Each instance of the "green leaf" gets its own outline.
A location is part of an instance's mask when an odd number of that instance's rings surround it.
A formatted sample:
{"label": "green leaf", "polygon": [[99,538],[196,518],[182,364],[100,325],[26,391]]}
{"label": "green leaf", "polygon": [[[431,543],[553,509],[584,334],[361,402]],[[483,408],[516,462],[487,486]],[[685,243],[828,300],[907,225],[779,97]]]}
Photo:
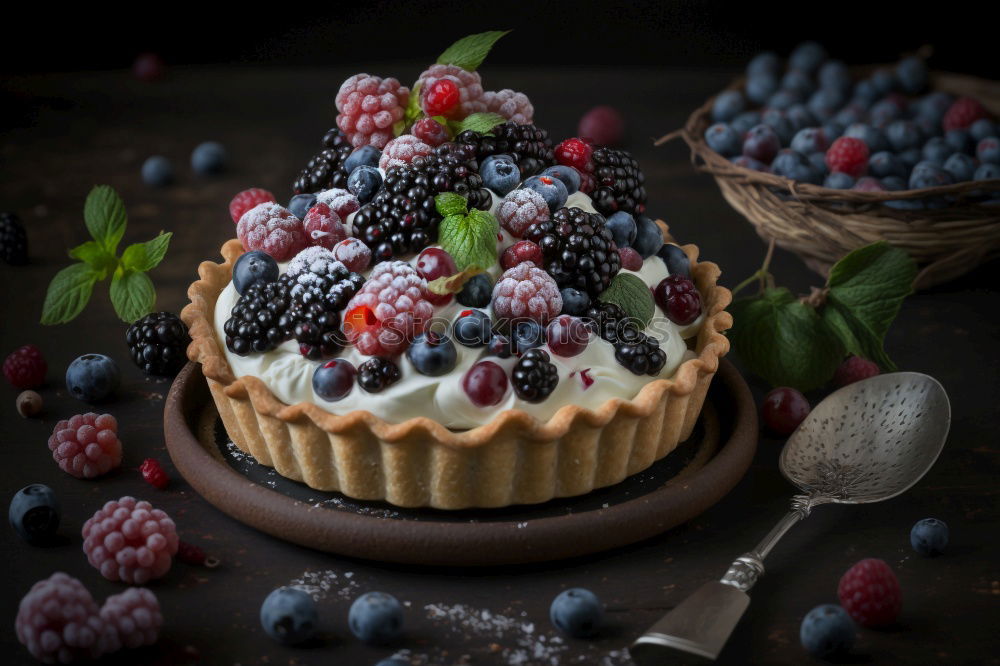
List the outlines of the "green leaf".
{"label": "green leaf", "polygon": [[600,301],[612,303],[619,305],[631,319],[635,320],[643,330],[648,325],[654,313],[654,303],[650,290],[642,280],[633,274],[625,273],[618,273],[612,280],[608,287],[597,297]]}
{"label": "green leaf", "polygon": [[439,295],[446,295],[460,292],[466,283],[474,276],[484,272],[484,269],[473,266],[453,275],[441,277],[428,282],[427,288],[431,293]]}
{"label": "green leaf", "polygon": [[461,121],[453,122],[449,122],[448,126],[454,136],[468,130],[472,130],[484,134],[488,134],[497,126],[507,122],[507,118],[499,114],[491,112],[480,112],[469,115]]}
{"label": "green leaf", "polygon": [[474,209],[466,215],[453,214],[445,217],[439,225],[439,242],[442,248],[451,255],[460,271],[464,271],[469,268],[477,268],[485,270],[497,262],[497,251],[496,247],[499,225],[494,217],[488,212]]}
{"label": "green leaf", "polygon": [[59,271],[50,282],[43,305],[41,320],[42,325],[51,325],[65,323],[72,320],[82,311],[91,297],[93,286],[98,279],[98,273],[88,265],[83,263],[75,263]]}
{"label": "green leaf", "polygon": [[97,273],[99,280],[103,279],[117,267],[117,258],[102,245],[96,241],[88,241],[69,250],[68,254],[72,258],[77,259],[85,263]]}
{"label": "green leaf", "polygon": [[735,324],[728,334],[741,359],[749,370],[769,381],[774,386],[790,386],[804,391],[819,387],[827,382],[844,356],[845,349],[840,339],[830,331],[813,308],[800,302],[786,288],[770,288],[759,297],[735,301],[729,308]]}
{"label": "green leaf", "polygon": [[417,83],[411,91],[407,106],[404,112],[403,124],[404,128],[413,124],[416,120],[420,118],[423,114],[420,104],[420,92],[421,84]]}
{"label": "green leaf", "polygon": [[93,239],[114,255],[117,251],[117,247],[125,231],[127,219],[124,203],[114,189],[109,186],[103,185],[94,187],[88,195],[84,208],[84,218],[86,226]]}
{"label": "green leaf", "polygon": [[123,321],[130,324],[152,311],[156,299],[153,283],[145,272],[125,271],[116,273],[111,282],[110,293],[111,300],[117,314]]}
{"label": "green leaf", "polygon": [[129,245],[124,252],[121,259],[122,266],[127,270],[146,272],[157,266],[163,259],[167,251],[173,232],[162,233],[148,242]]}
{"label": "green leaf", "polygon": [[482,63],[496,42],[510,31],[489,31],[481,33],[470,35],[459,40],[453,44],[440,55],[437,62],[439,64],[455,65],[469,71],[475,71]]}
{"label": "green leaf", "polygon": [[445,217],[452,215],[465,215],[468,209],[467,200],[462,196],[453,192],[445,192],[435,196],[435,207],[438,213]]}

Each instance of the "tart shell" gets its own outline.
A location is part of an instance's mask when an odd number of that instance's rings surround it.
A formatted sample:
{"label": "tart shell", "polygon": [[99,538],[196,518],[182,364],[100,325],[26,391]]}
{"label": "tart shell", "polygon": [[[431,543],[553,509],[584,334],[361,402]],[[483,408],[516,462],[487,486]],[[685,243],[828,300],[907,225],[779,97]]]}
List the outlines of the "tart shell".
{"label": "tart shell", "polygon": [[620,481],[651,466],[691,435],[712,379],[730,344],[723,333],[733,322],[725,309],[732,299],[729,290],[716,284],[721,270],[712,262],[697,262],[698,248],[692,245],[681,246],[691,261],[692,277],[703,298],[705,318],[691,348],[697,356],[682,363],[673,378],[651,380],[633,400],[610,399],[595,411],[572,404],[563,406],[546,423],[518,409],[500,411],[490,423],[468,430],[455,432],[424,416],[393,425],[364,410],[335,415],[311,403],[285,404],[257,376],[236,377],[226,359],[212,322],[217,299],[231,279],[233,265],[244,249],[235,238],[222,245],[223,263],[203,262],[198,269],[200,279],[188,287],[189,302],[180,315],[191,331],[188,358],[200,364],[226,430],[238,448],[284,476],[323,491],[338,491],[357,500],[383,500],[402,507],[431,507],[440,509],[491,508],[542,502],[558,497],[579,495]]}

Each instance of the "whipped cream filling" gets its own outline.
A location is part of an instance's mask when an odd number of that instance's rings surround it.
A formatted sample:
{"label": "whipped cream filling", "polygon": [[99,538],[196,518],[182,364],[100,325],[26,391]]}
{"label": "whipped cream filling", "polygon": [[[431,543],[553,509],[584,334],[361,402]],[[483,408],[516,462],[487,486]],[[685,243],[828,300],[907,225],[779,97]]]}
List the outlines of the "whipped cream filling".
{"label": "whipped cream filling", "polygon": [[[344,415],[357,410],[368,411],[388,422],[397,423],[423,415],[457,431],[487,424],[503,409],[520,409],[545,422],[570,403],[596,410],[612,397],[631,401],[650,380],[671,377],[682,362],[696,356],[687,348],[684,339],[696,335],[704,315],[688,327],[678,327],[657,311],[645,332],[658,340],[668,360],[657,377],[635,375],[615,361],[613,345],[592,334],[585,350],[573,358],[560,357],[544,345],[559,373],[559,384],[547,399],[539,403],[530,403],[519,399],[509,384],[502,402],[487,408],[475,406],[462,389],[462,378],[476,362],[487,359],[500,365],[509,374],[518,358],[501,359],[488,354],[486,348],[472,348],[456,343],[457,366],[445,376],[430,377],[417,372],[404,353],[396,359],[402,379],[378,393],[368,393],[356,384],[346,398],[330,403],[315,395],[311,378],[319,362],[308,360],[299,353],[298,345],[293,339],[266,353],[238,356],[227,349],[222,330],[240,296],[231,282],[218,297],[214,314],[214,326],[221,348],[236,377],[253,376],[263,381],[277,398],[288,404],[312,403],[331,413]],[[664,262],[655,255],[646,259],[641,270],[633,273],[651,287],[669,274]],[[435,318],[450,323],[468,308],[454,301],[435,310]],[[566,205],[596,213],[588,196],[578,192],[570,196]],[[353,347],[348,347],[339,355],[357,367],[370,357],[362,355]],[[499,253],[517,240],[504,231],[498,246]],[[494,280],[501,272],[499,264],[488,271]],[[503,199],[494,193],[492,213]],[[287,270],[287,264],[280,264],[282,274]],[[483,310],[492,315],[489,306]]]}

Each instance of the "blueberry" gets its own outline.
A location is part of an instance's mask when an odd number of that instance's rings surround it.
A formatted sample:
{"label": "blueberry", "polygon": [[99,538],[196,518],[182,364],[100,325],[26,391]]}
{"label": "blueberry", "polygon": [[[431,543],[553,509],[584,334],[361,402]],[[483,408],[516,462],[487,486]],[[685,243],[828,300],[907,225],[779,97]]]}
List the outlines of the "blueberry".
{"label": "blueberry", "polygon": [[939,122],[955,100],[954,96],[943,91],[936,91],[925,96],[916,102],[918,116],[926,116],[934,118]]}
{"label": "blueberry", "polygon": [[31,545],[47,544],[55,535],[60,521],[60,508],[54,492],[49,486],[35,483],[24,487],[13,496],[9,508],[9,520],[11,525],[21,538]]}
{"label": "blueberry", "polygon": [[846,101],[843,93],[835,89],[824,88],[815,92],[809,99],[807,105],[810,112],[817,118],[821,120],[827,120],[833,118],[838,110]]}
{"label": "blueberry", "polygon": [[747,65],[746,70],[746,76],[751,77],[762,74],[773,76],[777,75],[781,68],[781,62],[779,56],[773,52],[766,51],[759,53],[753,57]]}
{"label": "blueberry", "polygon": [[260,612],[260,621],[266,633],[273,639],[283,644],[290,645],[301,644],[314,636],[318,619],[316,606],[312,597],[306,592],[300,589],[289,587],[281,587],[272,591],[263,602]]}
{"label": "blueberry", "polygon": [[934,518],[926,518],[915,523],[910,533],[910,542],[913,549],[923,556],[932,557],[942,554],[947,546],[949,539],[949,528],[945,522]]}
{"label": "blueberry", "polygon": [[74,360],[68,367],[66,373],[66,386],[71,395],[80,400],[90,403],[95,403],[105,399],[116,391],[120,383],[120,373],[117,364],[110,357],[100,354],[85,354]]}
{"label": "blueberry", "polygon": [[818,78],[821,88],[844,94],[850,91],[852,84],[852,80],[848,67],[844,62],[837,60],[829,60],[820,67],[818,74]]}
{"label": "blueberry", "polygon": [[905,179],[900,176],[890,175],[881,179],[881,182],[884,188],[888,191],[898,191],[905,190],[907,187]]}
{"label": "blueberry", "polygon": [[347,181],[347,187],[350,192],[356,196],[361,204],[367,203],[371,200],[382,185],[382,177],[379,171],[376,167],[365,165],[361,165],[351,172]]}
{"label": "blueberry", "polygon": [[598,632],[603,619],[603,605],[597,596],[592,592],[583,588],[572,588],[562,592],[555,597],[550,607],[550,620],[559,630],[570,636],[578,638],[584,638],[592,636]]}
{"label": "blueberry", "polygon": [[952,184],[953,180],[951,174],[935,164],[924,162],[920,162],[913,170],[910,175],[909,184],[909,189],[921,189],[942,186]]}
{"label": "blueberry", "polygon": [[480,164],[480,172],[484,186],[495,192],[502,197],[517,187],[521,179],[519,168],[511,156],[503,154],[488,157]]}
{"label": "blueberry", "polygon": [[896,68],[896,75],[902,91],[907,94],[914,95],[923,91],[927,87],[928,73],[926,65],[923,59],[914,56],[910,56],[900,61]]}
{"label": "blueberry", "polygon": [[768,74],[762,75],[754,75],[749,78],[745,86],[745,94],[749,100],[758,105],[763,105],[778,91],[778,80],[776,76]]}
{"label": "blueberry", "polygon": [[712,112],[712,117],[715,122],[728,122],[745,110],[746,103],[744,97],[739,91],[733,90],[727,90],[717,95],[713,103]]}
{"label": "blueberry", "polygon": [[944,133],[944,141],[951,147],[953,151],[974,154],[976,144],[971,135],[969,130],[961,128],[955,128]]}
{"label": "blueberry", "polygon": [[741,134],[735,130],[732,126],[724,123],[716,123],[708,128],[705,132],[705,140],[709,147],[716,152],[725,157],[731,157],[740,153],[742,148]]}
{"label": "blueberry", "polygon": [[637,225],[635,220],[632,215],[624,211],[617,211],[607,218],[606,225],[611,232],[615,242],[618,247],[631,247],[637,235]]}
{"label": "blueberry", "polygon": [[814,73],[826,59],[827,55],[825,49],[818,43],[814,41],[805,41],[796,46],[789,57],[789,67],[801,70],[807,73]]}
{"label": "blueberry", "polygon": [[919,149],[912,149],[910,150],[900,152],[897,156],[909,172],[917,163],[919,163],[922,159],[922,151]]}
{"label": "blueberry", "polygon": [[1000,139],[994,136],[984,138],[978,142],[976,149],[976,157],[983,163],[987,163],[1000,164]]}
{"label": "blueberry", "polygon": [[972,180],[976,170],[976,160],[968,155],[963,153],[954,153],[944,162],[943,169],[949,173],[956,182]]}
{"label": "blueberry", "polygon": [[519,353],[524,353],[530,349],[538,347],[545,343],[545,330],[539,323],[533,320],[524,319],[513,323],[511,339],[512,347]]}
{"label": "blueberry", "polygon": [[864,141],[870,153],[874,153],[890,149],[890,147],[882,131],[870,125],[862,123],[853,123],[846,128],[843,134],[846,137],[856,138]]}
{"label": "blueberry", "polygon": [[786,110],[786,116],[792,124],[795,132],[807,127],[810,127],[816,124],[816,119],[806,106],[801,104],[796,104]]}
{"label": "blueberry", "polygon": [[801,99],[807,99],[815,90],[815,86],[808,74],[798,69],[791,69],[786,72],[781,81],[781,89],[795,93]]}
{"label": "blueberry", "polygon": [[873,83],[870,79],[864,79],[856,83],[852,92],[852,102],[866,109],[870,107],[880,96]]}
{"label": "blueberry", "polygon": [[141,171],[143,181],[148,185],[155,187],[162,187],[168,185],[174,181],[174,172],[172,164],[166,157],[155,155],[145,160],[142,166]]}
{"label": "blueberry", "polygon": [[550,176],[561,180],[566,187],[568,194],[571,195],[579,190],[581,182],[580,174],[575,168],[562,165],[555,165],[544,170],[540,175],[545,176]]}
{"label": "blueberry", "polygon": [[919,147],[922,141],[921,131],[916,124],[908,120],[895,120],[886,127],[885,134],[888,141],[893,150],[897,152],[914,148]]}
{"label": "blueberry", "polygon": [[827,658],[837,656],[849,652],[854,643],[856,632],[855,626],[849,615],[841,606],[830,604],[823,604],[812,609],[804,618],[800,627],[800,640],[803,646],[809,654],[821,658]]}
{"label": "blueberry", "polygon": [[345,399],[354,387],[354,378],[358,372],[350,362],[339,357],[316,366],[316,371],[313,371],[312,386],[317,395],[328,402],[334,402]]}
{"label": "blueberry", "polygon": [[467,307],[485,307],[489,305],[492,295],[493,284],[488,274],[484,273],[479,273],[466,282],[461,290],[456,296],[458,303]]}
{"label": "blueberry", "polygon": [[290,200],[287,209],[296,217],[302,220],[311,208],[316,204],[317,199],[316,194],[308,193],[294,195]]}
{"label": "blueberry", "polygon": [[920,130],[924,137],[928,138],[942,135],[941,120],[936,118],[918,115],[914,118],[914,122]]}
{"label": "blueberry", "polygon": [[406,352],[407,357],[419,373],[429,376],[440,376],[448,373],[455,367],[457,360],[457,350],[450,337],[432,332],[427,332],[417,336]]}
{"label": "blueberry", "polygon": [[824,187],[833,189],[848,190],[854,186],[855,182],[851,176],[841,172],[831,172],[826,178],[823,184]]}
{"label": "blueberry", "polygon": [[886,67],[882,67],[873,72],[869,79],[876,92],[880,97],[886,95],[894,90],[897,85],[897,79],[894,71]]}
{"label": "blueberry", "polygon": [[353,151],[343,163],[343,167],[348,174],[352,173],[358,166],[365,166],[378,167],[382,152],[376,147],[369,145],[365,145]]}
{"label": "blueberry", "polygon": [[922,159],[931,162],[940,166],[954,151],[942,137],[933,137],[924,144],[921,154]]}
{"label": "blueberry", "polygon": [[864,108],[855,103],[851,103],[839,110],[833,120],[845,128],[856,123],[860,122],[865,118],[866,112]]}
{"label": "blueberry", "polygon": [[670,275],[680,275],[691,279],[690,261],[685,252],[677,245],[670,243],[664,243],[656,253],[664,262]]}
{"label": "blueberry", "polygon": [[564,183],[559,179],[549,176],[533,176],[524,181],[522,187],[537,192],[546,202],[551,212],[554,212],[565,205],[568,196],[568,192]]}
{"label": "blueberry", "polygon": [[349,611],[348,621],[351,632],[359,639],[367,643],[386,643],[395,640],[402,634],[403,622],[403,607],[395,597],[387,593],[381,592],[368,592],[356,599],[352,604]]}
{"label": "blueberry", "polygon": [[738,115],[730,124],[733,130],[736,131],[741,141],[743,135],[753,127],[761,122],[761,116],[759,112],[755,111],[748,111]]}
{"label": "blueberry", "polygon": [[512,354],[512,348],[510,340],[505,336],[498,333],[494,333],[487,346],[488,354],[500,358],[509,358]]}
{"label": "blueberry", "polygon": [[652,219],[643,215],[636,217],[637,229],[637,234],[632,246],[640,255],[644,259],[654,254],[664,243],[661,229]]}
{"label": "blueberry", "polygon": [[827,141],[831,143],[836,139],[843,135],[846,126],[834,120],[824,123],[822,128]]}
{"label": "blueberry", "polygon": [[227,151],[221,143],[213,141],[208,141],[200,144],[192,151],[191,158],[191,166],[194,172],[203,175],[208,175],[219,174],[226,170],[228,163],[228,158]]}
{"label": "blueberry", "polygon": [[562,298],[563,304],[561,313],[576,316],[582,316],[590,306],[591,302],[589,295],[585,292],[571,287],[561,289],[560,293]]}
{"label": "blueberry", "polygon": [[783,111],[788,109],[797,104],[801,103],[805,98],[797,92],[792,90],[780,89],[767,99],[768,111]]}
{"label": "blueberry", "polygon": [[983,180],[1000,179],[1000,165],[992,163],[983,163],[976,169],[973,180]]}
{"label": "blueberry", "polygon": [[740,155],[729,159],[731,160],[729,161],[739,166],[740,166],[762,172],[769,173],[770,169],[768,165],[752,157],[744,155]]}
{"label": "blueberry", "polygon": [[469,309],[461,312],[458,318],[453,323],[453,335],[456,341],[467,347],[481,347],[487,345],[492,337],[491,327],[492,323],[488,314],[478,309]]}
{"label": "blueberry", "polygon": [[878,178],[882,178],[890,176],[906,177],[909,170],[898,156],[888,151],[880,151],[870,156],[868,165],[870,174]]}
{"label": "blueberry", "polygon": [[774,174],[788,178],[792,178],[794,173],[798,173],[798,167],[809,165],[805,156],[795,150],[786,148],[781,150],[773,160],[771,166],[772,171]]}
{"label": "blueberry", "polygon": [[812,168],[812,173],[815,183],[818,184],[822,182],[825,177],[829,174],[829,168],[825,161],[825,152],[817,152],[809,155],[808,158],[810,165]]}
{"label": "blueberry", "polygon": [[918,199],[903,199],[901,200],[892,200],[884,202],[884,205],[888,206],[888,207],[900,210],[922,210],[924,206],[923,202]]}
{"label": "blueberry", "polygon": [[255,250],[242,254],[233,267],[233,283],[236,290],[241,296],[248,287],[257,282],[275,282],[279,276],[279,266],[272,256],[261,250]]}
{"label": "blueberry", "polygon": [[796,131],[796,129],[786,114],[777,108],[770,108],[762,114],[762,124],[771,127],[778,137],[781,144],[785,146],[789,145]]}
{"label": "blueberry", "polygon": [[974,122],[969,128],[969,132],[973,140],[977,142],[987,137],[994,136],[1000,136],[1000,128],[989,119],[983,118]]}

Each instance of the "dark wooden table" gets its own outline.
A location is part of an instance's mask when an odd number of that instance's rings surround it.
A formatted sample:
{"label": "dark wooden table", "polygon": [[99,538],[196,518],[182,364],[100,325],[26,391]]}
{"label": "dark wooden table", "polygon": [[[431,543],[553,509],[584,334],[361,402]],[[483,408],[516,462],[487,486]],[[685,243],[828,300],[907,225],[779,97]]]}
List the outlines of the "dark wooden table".
{"label": "dark wooden table", "polygon": [[[492,570],[433,570],[348,560],[286,544],[244,527],[207,504],[171,469],[162,439],[162,405],[170,383],[146,379],[128,360],[122,324],[115,318],[103,286],[78,321],[49,329],[37,324],[46,283],[66,261],[65,249],[86,240],[81,214],[84,198],[94,183],[108,183],[122,193],[131,219],[125,243],[148,239],[162,228],[175,234],[166,262],[153,272],[161,308],[179,312],[199,261],[217,257],[220,244],[235,233],[225,207],[236,190],[258,185],[288,196],[292,179],[333,122],[333,97],[341,80],[356,70],[179,69],[155,86],[134,81],[124,72],[8,78],[0,86],[4,117],[0,158],[0,209],[16,210],[28,226],[32,264],[23,268],[0,267],[0,353],[30,342],[42,347],[50,365],[43,417],[24,421],[14,411],[15,390],[0,387],[0,482],[5,498],[30,481],[50,484],[62,497],[64,546],[37,549],[20,542],[10,528],[0,530],[6,570],[0,616],[5,663],[33,663],[14,638],[13,623],[18,601],[33,583],[60,569],[80,578],[99,600],[120,590],[87,564],[81,550],[81,524],[108,498],[129,494],[147,498],[174,517],[184,537],[223,559],[214,571],[179,564],[154,586],[167,620],[159,646],[117,656],[112,663],[297,664],[368,664],[392,653],[392,649],[365,647],[345,628],[348,605],[362,590],[386,590],[407,602],[407,638],[397,647],[411,649],[414,663],[623,664],[629,642],[702,582],[722,575],[732,558],[753,545],[785,511],[790,490],[775,466],[781,442],[764,437],[749,475],[728,497],[696,520],[651,541],[603,555],[547,565]],[[937,376],[950,393],[955,418],[948,445],[934,469],[910,493],[882,504],[854,507],[824,506],[786,538],[767,561],[768,573],[752,592],[753,604],[720,659],[720,663],[811,663],[798,642],[799,622],[813,605],[836,601],[837,580],[860,557],[882,557],[894,567],[903,586],[904,606],[898,629],[860,632],[853,660],[870,663],[998,664],[996,629],[1000,623],[997,410],[1000,293],[994,276],[985,267],[954,283],[909,298],[886,344],[901,367]],[[694,173],[681,146],[653,149],[650,139],[679,126],[690,109],[729,80],[729,71],[503,70],[486,66],[488,87],[524,89],[535,101],[539,122],[559,138],[572,134],[579,115],[595,103],[614,103],[629,118],[630,146],[648,174],[650,211],[668,221],[679,240],[694,242],[724,269],[723,282],[734,285],[759,265],[765,249],[748,224],[725,204],[710,178]],[[106,408],[118,417],[126,454],[123,470],[100,481],[77,481],[58,470],[44,444],[56,420],[89,408],[66,395],[61,376],[70,360],[85,352],[107,352],[123,368],[122,396]],[[304,649],[281,648],[264,635],[258,621],[259,605],[271,588],[298,580],[318,587],[324,639]],[[609,627],[599,640],[558,642],[546,616],[551,598],[565,587],[580,585],[596,591],[608,605]],[[946,556],[931,560],[915,555],[907,542],[911,524],[932,515],[951,526],[952,542]],[[232,153],[233,170],[218,179],[197,178],[186,165],[192,147],[208,138],[223,141]],[[138,172],[144,158],[156,152],[175,160],[177,185],[157,191],[143,186]],[[819,281],[794,257],[780,251],[773,265],[778,281],[802,293]],[[161,458],[175,478],[167,491],[156,491],[142,481],[136,468],[147,455]],[[408,64],[374,68],[412,81],[420,70]],[[758,399],[768,387],[750,378]]]}

